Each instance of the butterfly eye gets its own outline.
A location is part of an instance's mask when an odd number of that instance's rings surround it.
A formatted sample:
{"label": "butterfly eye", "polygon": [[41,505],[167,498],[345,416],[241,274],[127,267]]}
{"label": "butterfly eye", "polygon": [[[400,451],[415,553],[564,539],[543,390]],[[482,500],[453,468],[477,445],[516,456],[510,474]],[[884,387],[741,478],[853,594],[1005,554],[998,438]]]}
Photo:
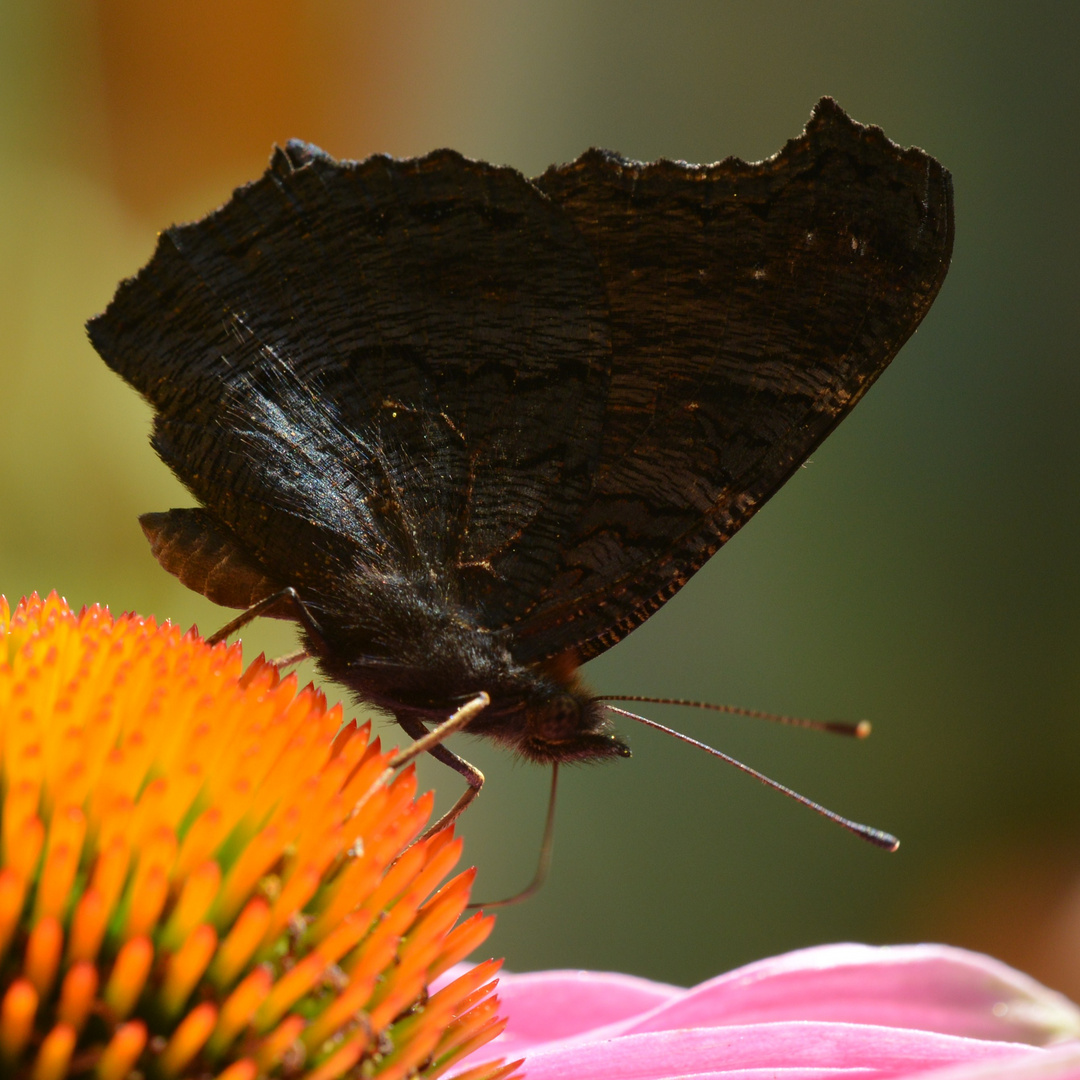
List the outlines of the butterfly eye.
{"label": "butterfly eye", "polygon": [[580,732],[581,724],[581,711],[578,701],[570,694],[559,694],[551,699],[534,715],[533,723],[537,736],[546,741],[556,742],[565,740]]}

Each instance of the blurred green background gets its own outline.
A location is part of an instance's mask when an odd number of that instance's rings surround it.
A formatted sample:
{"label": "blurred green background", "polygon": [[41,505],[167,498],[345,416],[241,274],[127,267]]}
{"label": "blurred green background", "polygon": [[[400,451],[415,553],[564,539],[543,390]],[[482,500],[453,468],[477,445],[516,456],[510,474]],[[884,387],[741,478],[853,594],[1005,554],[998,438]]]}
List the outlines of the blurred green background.
{"label": "blurred green background", "polygon": [[[535,901],[502,914],[491,948],[518,970],[547,966],[612,967],[684,984],[777,951],[829,940],[943,940],[988,950],[1080,996],[1080,571],[1078,293],[1080,286],[1080,6],[1070,3],[721,2],[233,0],[0,0],[0,589],[12,597],[37,589],[214,629],[227,618],[156,567],[135,520],[138,513],[191,502],[146,445],[149,411],[92,353],[81,326],[150,255],[157,229],[204,213],[264,167],[272,142],[302,136],[338,156],[411,155],[444,145],[533,174],[596,143],[637,158],[763,158],[800,131],[816,98],[831,93],[856,118],[937,155],[955,174],[958,234],[953,268],[936,305],[890,371],[805,469],[660,613],[586,671],[597,690],[693,697],[821,717],[873,718],[876,733],[867,744],[656,706],[649,712],[723,748],[836,809],[901,835],[901,852],[885,856],[702,754],[645,730],[630,730],[634,760],[565,772],[553,879]],[[481,898],[513,892],[533,872],[548,775],[481,746],[467,746],[490,784],[463,824]],[[249,634],[246,647],[286,650],[289,632],[275,623]],[[432,767],[423,774],[446,802],[460,790],[457,778]]]}

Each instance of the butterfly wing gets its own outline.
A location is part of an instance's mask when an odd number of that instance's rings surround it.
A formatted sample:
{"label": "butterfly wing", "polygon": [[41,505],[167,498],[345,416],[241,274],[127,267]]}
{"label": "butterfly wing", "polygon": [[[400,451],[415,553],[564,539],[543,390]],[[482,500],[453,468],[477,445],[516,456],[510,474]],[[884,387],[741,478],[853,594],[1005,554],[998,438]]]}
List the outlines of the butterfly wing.
{"label": "butterfly wing", "polygon": [[849,411],[916,328],[942,284],[950,260],[953,232],[951,179],[936,161],[917,149],[900,149],[876,129],[853,123],[831,99],[820,101],[803,135],[768,161],[750,165],[734,158],[705,168],[664,161],[645,166],[595,151],[534,181],[574,223],[600,264],[607,291],[613,358],[601,453],[590,491],[549,582],[515,629],[518,658],[536,660],[571,650],[581,662],[614,644],[661,606],[773,494]]}
{"label": "butterfly wing", "polygon": [[509,628],[518,660],[537,660],[572,651],[580,661],[602,652],[658,608],[787,478],[857,400],[918,324],[944,279],[952,240],[950,177],[931,157],[894,145],[824,99],[804,133],[770,161],[695,167],[666,162],[643,166],[595,151],[534,181],[442,151],[411,162],[378,157],[342,165],[299,143],[277,152],[266,175],[201,222],[164,233],[153,258],[89,327],[97,351],[155,405],[155,445],[163,458],[270,578],[296,586],[319,607],[363,619],[372,583],[432,577],[491,629]]}
{"label": "butterfly wing", "polygon": [[156,410],[153,444],[184,483],[275,579],[296,586],[317,608],[346,611],[396,577],[439,577],[447,590],[476,609],[491,602],[503,622],[529,609],[560,559],[562,538],[576,517],[597,460],[610,358],[603,285],[592,253],[571,223],[521,175],[443,151],[409,162],[382,157],[341,165],[312,147],[294,143],[275,154],[268,172],[203,221],[163,233],[153,259],[88,328],[104,360],[147,397]]}

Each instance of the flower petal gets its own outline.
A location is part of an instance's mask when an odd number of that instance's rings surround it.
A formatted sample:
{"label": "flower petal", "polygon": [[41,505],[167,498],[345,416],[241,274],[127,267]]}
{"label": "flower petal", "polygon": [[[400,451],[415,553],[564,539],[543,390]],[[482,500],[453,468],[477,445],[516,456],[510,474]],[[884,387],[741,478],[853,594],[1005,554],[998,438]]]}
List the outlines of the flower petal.
{"label": "flower petal", "polygon": [[499,989],[510,1022],[497,1047],[501,1054],[518,1054],[555,1041],[597,1040],[636,1033],[787,1021],[822,1021],[913,1029],[971,1038],[1044,1045],[1080,1036],[1080,1011],[1070,1001],[1019,972],[984,955],[942,945],[870,947],[851,943],[802,950],[751,964],[686,991],[622,975],[568,971],[504,976]]}
{"label": "flower petal", "polygon": [[1048,1051],[1026,1046],[869,1025],[793,1022],[634,1034],[601,1041],[580,1042],[530,1054],[524,1067],[528,1080],[730,1080],[738,1078],[783,1076],[783,1080],[822,1080],[857,1075],[860,1080],[914,1075],[960,1063],[1026,1064],[1028,1059],[1049,1057]]}
{"label": "flower petal", "polygon": [[509,1026],[497,1042],[498,1054],[516,1056],[536,1045],[573,1037],[641,1016],[685,996],[688,992],[680,988],[624,974],[573,970],[556,970],[500,977],[499,993],[502,1015],[509,1017]]}
{"label": "flower petal", "polygon": [[755,1023],[777,1020],[818,1020],[908,1028],[970,1037],[1042,1045],[1080,1036],[1080,1011],[1067,999],[999,961],[977,953],[941,945],[879,946],[840,944],[798,951],[743,967],[693,989],[684,996],[625,1027],[624,1033],[696,1026]]}
{"label": "flower petal", "polygon": [[1080,1044],[1070,1043],[1039,1054],[1003,1061],[984,1060],[945,1068],[922,1074],[918,1080],[1080,1080]]}

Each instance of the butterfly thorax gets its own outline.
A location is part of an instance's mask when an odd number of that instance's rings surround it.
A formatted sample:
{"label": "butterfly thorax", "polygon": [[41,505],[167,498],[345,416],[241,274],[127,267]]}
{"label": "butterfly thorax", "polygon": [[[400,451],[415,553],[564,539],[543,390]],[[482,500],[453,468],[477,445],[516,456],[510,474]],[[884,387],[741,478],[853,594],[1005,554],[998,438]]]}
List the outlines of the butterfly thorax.
{"label": "butterfly thorax", "polygon": [[534,665],[516,661],[509,648],[507,635],[485,628],[476,615],[447,599],[401,583],[403,587],[381,594],[377,620],[370,609],[359,616],[319,612],[324,641],[307,640],[326,677],[348,686],[359,700],[391,712],[400,720],[419,720],[430,727],[446,719],[452,712],[484,690],[491,702],[465,729],[467,733],[486,736],[511,748],[531,760],[544,762],[598,759],[629,755],[629,750],[611,734],[603,705],[578,677],[576,666],[567,656]]}

